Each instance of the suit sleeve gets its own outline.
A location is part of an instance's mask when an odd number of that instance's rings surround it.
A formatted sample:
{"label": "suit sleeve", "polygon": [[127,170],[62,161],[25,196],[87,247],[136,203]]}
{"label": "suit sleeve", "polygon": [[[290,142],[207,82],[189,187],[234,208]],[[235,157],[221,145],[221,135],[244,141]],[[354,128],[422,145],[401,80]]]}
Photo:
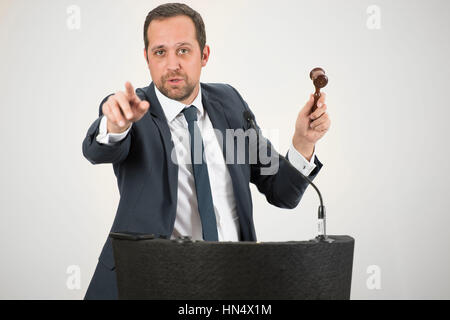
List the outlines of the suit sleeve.
{"label": "suit sleeve", "polygon": [[82,149],[84,157],[93,164],[119,163],[123,161],[127,158],[131,144],[132,128],[124,139],[112,145],[100,144],[96,138],[98,136],[100,123],[103,116],[102,107],[103,105],[109,97],[108,95],[101,103],[99,109],[99,116],[92,124],[88,130],[87,134],[82,143]]}
{"label": "suit sleeve", "polygon": [[[268,202],[273,205],[281,208],[292,209],[298,205],[305,191],[309,184],[300,172],[289,162],[289,151],[285,157],[279,155],[272,145],[270,141],[260,134],[258,141],[258,150],[262,150],[262,154],[266,154],[268,159],[263,160],[260,156],[261,151],[258,152],[256,164],[250,164],[251,169],[250,182],[256,185],[257,189],[264,194]],[[308,178],[313,181],[323,166],[316,155],[314,161],[316,168],[309,174]],[[238,95],[243,104],[245,109],[249,111],[253,114],[248,105],[242,98],[238,92],[233,88]],[[255,119],[256,126],[259,132],[261,130]]]}

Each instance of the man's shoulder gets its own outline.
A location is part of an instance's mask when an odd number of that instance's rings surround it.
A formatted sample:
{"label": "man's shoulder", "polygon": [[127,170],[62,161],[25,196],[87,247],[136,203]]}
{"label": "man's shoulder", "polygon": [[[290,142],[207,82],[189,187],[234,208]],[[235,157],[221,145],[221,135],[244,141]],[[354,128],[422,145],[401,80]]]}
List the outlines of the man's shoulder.
{"label": "man's shoulder", "polygon": [[236,89],[232,86],[228,84],[222,83],[201,83],[201,87],[204,92],[208,95],[208,98],[213,99],[221,99],[226,98],[237,99],[242,100],[242,98]]}

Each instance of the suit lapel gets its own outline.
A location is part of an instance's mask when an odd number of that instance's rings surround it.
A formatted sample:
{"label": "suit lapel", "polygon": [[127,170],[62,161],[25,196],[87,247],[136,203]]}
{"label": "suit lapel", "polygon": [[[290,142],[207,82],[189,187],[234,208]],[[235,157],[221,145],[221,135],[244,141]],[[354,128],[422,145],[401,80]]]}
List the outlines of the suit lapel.
{"label": "suit lapel", "polygon": [[171,154],[174,147],[171,134],[170,129],[168,125],[166,117],[157,97],[155,92],[154,85],[153,81],[146,91],[146,95],[150,103],[149,111],[145,116],[148,121],[153,121],[159,129],[162,139],[167,160],[168,178],[170,189],[170,201],[176,204],[177,202],[178,170],[178,166],[171,159]]}
{"label": "suit lapel", "polygon": [[[245,180],[239,165],[234,163],[236,157],[231,164],[226,164],[231,178],[236,203],[237,213],[239,217],[239,222],[241,226],[241,240],[245,240],[242,231],[243,228],[247,229],[250,224],[249,218],[245,210],[246,194],[244,186],[249,184]],[[214,128],[221,131],[223,140],[221,142],[225,162],[227,158],[226,151],[226,145],[225,141],[226,135],[226,129],[233,129],[232,121],[227,116],[221,103],[215,100],[209,99],[207,91],[202,88],[202,102]],[[233,143],[234,152],[235,158],[237,154],[237,147],[236,143]]]}
{"label": "suit lapel", "polygon": [[202,87],[202,100],[203,106],[207,113],[210,119],[214,129],[220,130],[222,137],[217,137],[223,139],[220,142],[225,160],[226,158],[226,146],[225,142],[226,134],[226,129],[232,128],[229,121],[226,116],[223,107],[220,102],[213,100],[209,98],[207,90]]}

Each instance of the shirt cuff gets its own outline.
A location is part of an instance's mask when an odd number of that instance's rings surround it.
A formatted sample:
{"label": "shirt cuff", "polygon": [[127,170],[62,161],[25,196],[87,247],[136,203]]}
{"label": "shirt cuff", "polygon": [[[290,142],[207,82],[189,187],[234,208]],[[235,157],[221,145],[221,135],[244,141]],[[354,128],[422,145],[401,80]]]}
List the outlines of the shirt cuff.
{"label": "shirt cuff", "polygon": [[113,145],[125,139],[125,138],[130,130],[131,130],[132,124],[131,125],[125,132],[117,134],[113,133],[107,133],[107,120],[106,116],[103,116],[100,122],[99,129],[99,133],[96,138],[96,141],[101,144],[108,145]]}
{"label": "shirt cuff", "polygon": [[301,153],[297,151],[293,145],[292,143],[291,145],[288,154],[288,159],[291,164],[299,171],[305,176],[309,176],[314,169],[316,168],[316,164],[314,163],[316,155],[316,149],[314,146],[314,151],[310,161],[307,160]]}

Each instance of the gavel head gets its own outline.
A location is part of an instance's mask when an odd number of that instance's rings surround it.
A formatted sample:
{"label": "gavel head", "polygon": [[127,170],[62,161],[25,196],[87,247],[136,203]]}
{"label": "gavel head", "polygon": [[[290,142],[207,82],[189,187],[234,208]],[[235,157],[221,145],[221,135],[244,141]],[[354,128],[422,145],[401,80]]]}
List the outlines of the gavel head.
{"label": "gavel head", "polygon": [[320,89],[325,87],[328,83],[328,78],[325,74],[325,71],[321,68],[314,68],[310,73],[310,77],[315,87]]}

